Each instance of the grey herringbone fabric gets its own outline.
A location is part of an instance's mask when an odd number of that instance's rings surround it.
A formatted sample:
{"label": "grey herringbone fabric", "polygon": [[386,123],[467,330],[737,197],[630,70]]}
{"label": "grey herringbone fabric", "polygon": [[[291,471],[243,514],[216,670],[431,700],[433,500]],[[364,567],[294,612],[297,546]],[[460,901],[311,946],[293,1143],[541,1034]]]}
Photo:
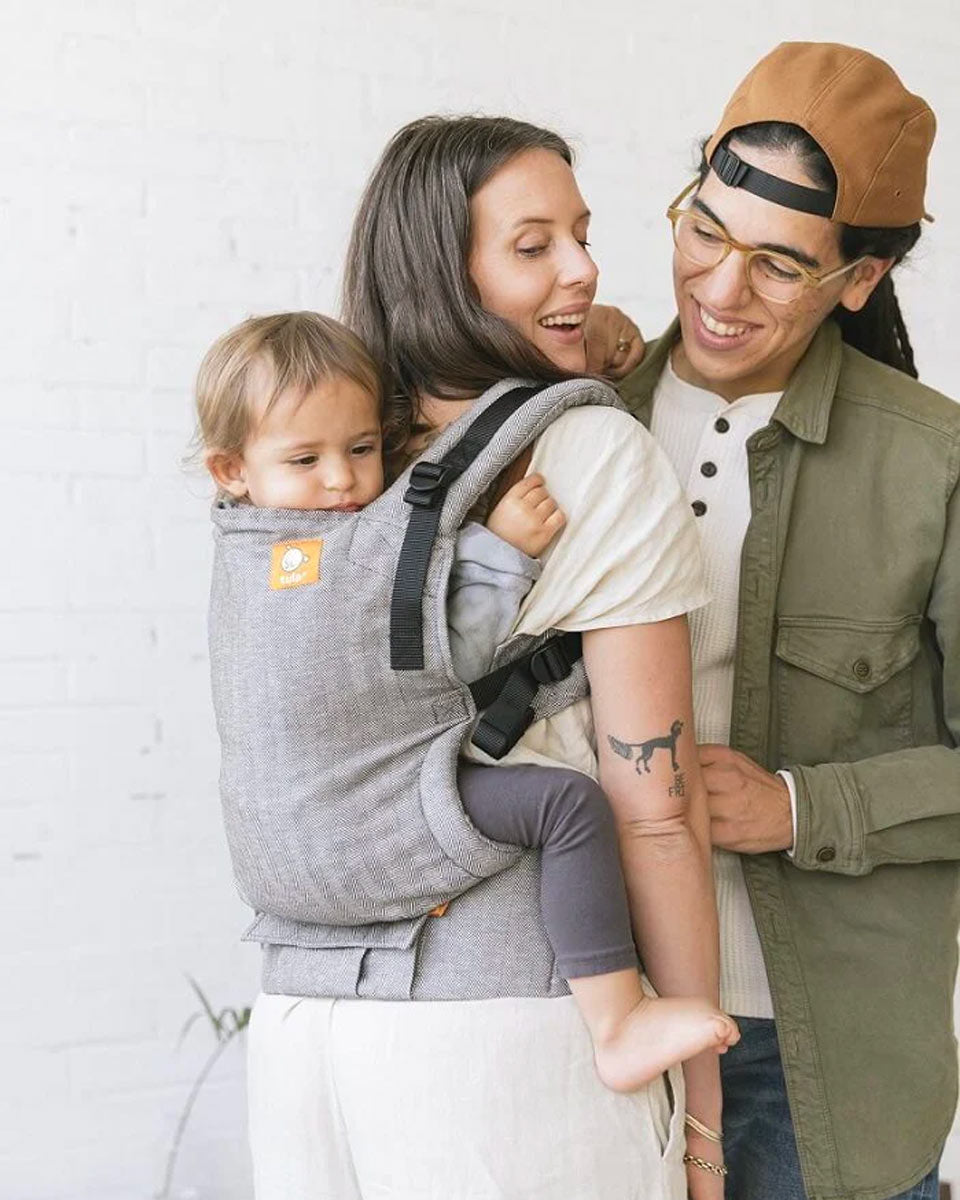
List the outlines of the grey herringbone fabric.
{"label": "grey herringbone fabric", "polygon": [[[614,393],[600,382],[577,380],[544,389],[514,414],[472,466],[452,485],[443,511],[424,590],[425,670],[393,671],[390,666],[389,617],[393,580],[410,509],[402,499],[410,472],[359,513],[280,511],[241,505],[214,508],[216,550],[210,614],[210,650],[214,700],[222,746],[221,790],[228,839],[241,896],[259,913],[247,936],[264,943],[266,990],[318,995],[441,996],[562,993],[539,918],[537,855],[489,841],[469,823],[458,800],[455,763],[476,712],[468,688],[452,674],[447,637],[446,594],[457,530],[474,503],[528,444],[569,406],[619,403]],[[276,545],[322,538],[318,581],[278,590],[270,588],[271,561]],[[425,458],[438,461],[480,412],[518,381],[505,381],[488,392],[432,446]],[[586,691],[582,667],[537,698],[538,715],[557,711]],[[516,638],[498,651],[498,665],[529,648],[530,639]],[[441,920],[426,919],[429,910],[455,896],[461,897]],[[458,961],[463,945],[472,946],[470,963]]]}

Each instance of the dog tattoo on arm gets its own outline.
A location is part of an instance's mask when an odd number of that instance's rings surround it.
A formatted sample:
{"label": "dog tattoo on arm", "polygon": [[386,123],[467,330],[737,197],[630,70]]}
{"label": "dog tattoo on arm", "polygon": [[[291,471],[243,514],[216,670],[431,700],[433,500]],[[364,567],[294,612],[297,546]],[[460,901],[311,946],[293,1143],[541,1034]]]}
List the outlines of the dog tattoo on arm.
{"label": "dog tattoo on arm", "polygon": [[676,754],[676,745],[683,728],[683,722],[678,719],[672,723],[669,734],[652,738],[643,742],[625,742],[608,734],[608,741],[613,751],[620,757],[633,760],[638,774],[650,773],[649,762],[656,750],[665,749],[670,750],[673,773],[678,773],[680,769]]}

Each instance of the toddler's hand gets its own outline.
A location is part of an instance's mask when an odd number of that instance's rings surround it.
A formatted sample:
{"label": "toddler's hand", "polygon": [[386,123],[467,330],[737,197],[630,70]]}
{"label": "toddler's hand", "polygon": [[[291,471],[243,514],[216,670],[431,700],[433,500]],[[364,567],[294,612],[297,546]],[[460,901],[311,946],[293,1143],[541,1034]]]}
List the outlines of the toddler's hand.
{"label": "toddler's hand", "polygon": [[490,514],[486,523],[492,532],[530,557],[539,557],[564,525],[565,517],[547,490],[542,475],[532,474],[523,478],[506,492]]}

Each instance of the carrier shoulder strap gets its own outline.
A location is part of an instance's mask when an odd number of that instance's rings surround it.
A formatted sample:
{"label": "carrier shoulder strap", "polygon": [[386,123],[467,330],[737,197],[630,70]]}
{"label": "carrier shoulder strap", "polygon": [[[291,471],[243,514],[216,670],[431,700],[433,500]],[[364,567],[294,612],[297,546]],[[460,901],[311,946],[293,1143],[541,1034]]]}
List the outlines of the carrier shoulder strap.
{"label": "carrier shoulder strap", "polygon": [[541,388],[521,387],[506,392],[486,408],[467,429],[463,437],[437,462],[419,462],[413,467],[404,499],[412,508],[400,553],[392,592],[390,622],[390,649],[392,670],[420,670],[424,669],[423,590],[443,507],[449,488],[477,458],[505,422]]}
{"label": "carrier shoulder strap", "polygon": [[[438,462],[421,462],[414,465],[403,500],[412,507],[397,566],[391,601],[390,628],[391,667],[395,670],[422,670],[424,666],[423,590],[446,497],[451,484],[475,461],[504,423],[541,389],[521,386],[505,393],[486,408],[468,428],[462,438]],[[539,646],[469,685],[477,708],[483,713],[471,741],[494,759],[501,759],[516,743],[534,719],[533,704],[540,686],[565,680],[582,654],[580,633],[565,633],[552,637]],[[530,453],[526,451],[519,461],[529,466]]]}
{"label": "carrier shoulder strap", "polygon": [[533,453],[533,447],[529,446],[500,474],[489,503],[490,513],[511,488],[525,477],[530,467]]}

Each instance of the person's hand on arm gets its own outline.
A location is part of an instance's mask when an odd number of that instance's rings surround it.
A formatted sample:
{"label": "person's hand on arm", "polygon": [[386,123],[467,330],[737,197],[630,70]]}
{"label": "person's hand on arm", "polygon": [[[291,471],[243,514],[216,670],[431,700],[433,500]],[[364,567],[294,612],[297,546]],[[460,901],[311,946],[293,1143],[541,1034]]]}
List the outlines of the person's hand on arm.
{"label": "person's hand on arm", "polygon": [[699,760],[707,795],[712,845],[726,850],[746,854],[791,850],[794,842],[794,822],[789,785],[783,775],[770,773],[745,755],[726,746],[708,744],[699,746]]}
{"label": "person's hand on arm", "polygon": [[[609,797],[619,829],[624,872],[636,938],[646,972],[659,992],[667,996],[702,996],[718,1004],[719,980],[718,926],[712,876],[709,817],[696,748],[692,709],[690,652],[686,618],[677,617],[663,622],[590,630],[583,634],[584,658],[590,683],[597,738],[601,785]],[[710,1052],[686,1062],[687,1111],[712,1131],[721,1129],[721,1095],[717,1054]],[[695,1165],[687,1165],[688,1188],[696,1200],[721,1200],[723,1179]],[[722,1146],[691,1133],[688,1152],[712,1163],[722,1163]]]}
{"label": "person's hand on arm", "polygon": [[613,381],[622,379],[639,365],[645,354],[645,344],[638,326],[617,307],[594,304],[588,314],[585,332],[586,356],[586,369],[588,374],[602,375]]}

